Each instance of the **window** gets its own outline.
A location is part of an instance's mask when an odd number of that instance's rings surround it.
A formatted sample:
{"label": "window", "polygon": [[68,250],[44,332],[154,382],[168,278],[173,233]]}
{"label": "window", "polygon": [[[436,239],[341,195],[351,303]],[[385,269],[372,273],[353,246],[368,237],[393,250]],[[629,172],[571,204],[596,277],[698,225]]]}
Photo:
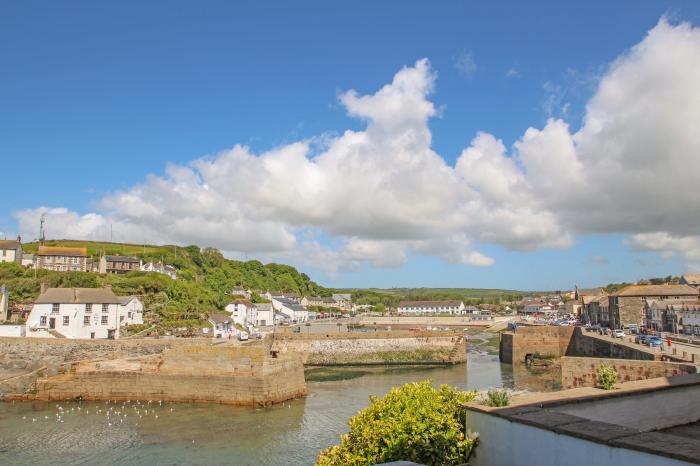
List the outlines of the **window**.
{"label": "window", "polygon": [[83,324],[86,325],[90,325],[90,317],[91,316],[87,315],[85,316],[84,317]]}
{"label": "window", "polygon": [[70,322],[70,317],[68,316],[63,316],[63,326],[68,326]]}
{"label": "window", "polygon": [[86,304],[85,313],[88,314],[92,313],[92,304]]}
{"label": "window", "polygon": [[47,322],[47,316],[41,316],[40,319],[40,326],[46,326]]}
{"label": "window", "polygon": [[108,323],[108,317],[107,315],[103,315],[101,318],[101,324],[103,325],[107,325]]}
{"label": "window", "polygon": [[102,304],[102,311],[103,313],[107,313],[108,311],[108,304]]}
{"label": "window", "polygon": [[55,304],[57,303],[53,304],[52,305],[52,309],[51,313],[54,314],[58,314],[60,309],[60,304]]}

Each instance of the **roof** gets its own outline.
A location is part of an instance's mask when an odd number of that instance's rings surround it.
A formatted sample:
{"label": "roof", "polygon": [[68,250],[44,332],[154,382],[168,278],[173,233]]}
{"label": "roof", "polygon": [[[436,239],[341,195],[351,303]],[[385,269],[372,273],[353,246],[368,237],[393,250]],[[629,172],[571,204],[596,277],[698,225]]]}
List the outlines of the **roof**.
{"label": "roof", "polygon": [[46,255],[55,256],[87,256],[87,248],[61,247],[52,247],[40,246],[37,255],[42,256],[48,256]]}
{"label": "roof", "polygon": [[333,294],[332,297],[337,300],[345,300],[350,301],[351,299],[351,294]]}
{"label": "roof", "polygon": [[105,256],[104,256],[107,261],[124,262],[138,263],[141,260],[131,256],[107,255]]}
{"label": "roof", "polygon": [[583,288],[579,288],[578,287],[577,292],[579,296],[588,296],[590,295],[597,296],[603,293],[604,292],[603,288],[599,287],[595,287],[597,288],[589,288],[587,289]]}
{"label": "roof", "polygon": [[677,310],[689,308],[690,309],[700,308],[700,303],[696,300],[651,300],[646,303],[651,307],[659,309],[672,309]]}
{"label": "roof", "polygon": [[245,305],[251,307],[253,306],[253,303],[248,300],[242,299],[238,299],[231,301],[231,304],[240,304]]}
{"label": "roof", "polygon": [[444,301],[400,301],[398,307],[458,307],[462,305],[462,301],[456,300],[446,300]]}
{"label": "roof", "polygon": [[264,311],[268,311],[273,309],[271,303],[254,303],[254,307],[255,306],[257,310]]}
{"label": "roof", "polygon": [[681,276],[681,279],[685,281],[688,284],[696,285],[700,285],[700,274],[685,274]]}
{"label": "roof", "polygon": [[700,292],[699,290],[688,285],[631,285],[617,291],[611,295],[623,297],[628,296],[698,296]]}
{"label": "roof", "polygon": [[134,300],[138,300],[138,297],[136,296],[118,296],[118,298],[120,302],[121,305],[127,305],[130,301]]}
{"label": "roof", "polygon": [[20,247],[21,247],[21,243],[19,241],[15,240],[0,240],[0,249],[5,249],[7,250],[12,249],[16,249]]}
{"label": "roof", "polygon": [[234,321],[231,317],[219,314],[214,314],[209,317],[209,321],[215,324],[228,323],[233,323]]}
{"label": "roof", "polygon": [[44,292],[35,300],[35,304],[67,304],[71,303],[84,304],[121,304],[120,298],[116,296],[110,288],[49,288]]}

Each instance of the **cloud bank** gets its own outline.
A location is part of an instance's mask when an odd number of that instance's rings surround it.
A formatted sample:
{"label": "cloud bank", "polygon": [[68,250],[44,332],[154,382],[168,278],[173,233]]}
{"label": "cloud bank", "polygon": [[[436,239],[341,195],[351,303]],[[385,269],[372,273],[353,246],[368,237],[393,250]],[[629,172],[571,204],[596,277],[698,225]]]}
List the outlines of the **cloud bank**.
{"label": "cloud bank", "polygon": [[110,224],[121,241],[211,245],[233,254],[251,253],[263,257],[317,266],[331,272],[363,266],[389,267],[402,265],[411,254],[435,256],[453,264],[488,266],[495,262],[479,249],[488,244],[515,250],[570,247],[577,235],[612,232],[629,234],[632,247],[700,262],[700,190],[694,188],[700,163],[700,30],[686,23],[673,25],[662,19],[640,43],[614,61],[600,78],[579,130],[573,132],[565,120],[551,118],[543,128],[528,128],[510,148],[492,134],[478,133],[452,167],[431,148],[432,135],[427,122],[438,113],[430,98],[438,77],[426,58],[398,71],[391,82],[373,94],[361,95],[351,90],[338,97],[348,114],[367,123],[363,131],[346,131],[339,136],[300,141],[257,154],[241,145],[185,165],[169,165],[163,175],[149,175],[143,183],[99,200],[97,212],[81,215],[64,208],[43,207],[15,212],[22,234],[35,238],[39,215],[46,213],[51,237],[108,239]]}

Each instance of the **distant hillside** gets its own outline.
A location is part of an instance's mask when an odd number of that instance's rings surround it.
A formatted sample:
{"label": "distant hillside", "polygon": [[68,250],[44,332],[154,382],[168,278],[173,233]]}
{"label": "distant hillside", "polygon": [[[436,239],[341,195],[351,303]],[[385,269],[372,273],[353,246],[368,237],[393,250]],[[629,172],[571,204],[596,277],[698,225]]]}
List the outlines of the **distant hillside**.
{"label": "distant hillside", "polygon": [[[101,254],[116,255],[129,255],[148,261],[162,261],[177,268],[178,280],[157,273],[131,272],[125,275],[101,275],[89,272],[59,272],[26,270],[13,264],[0,264],[0,283],[8,286],[11,302],[26,302],[38,296],[41,282],[45,282],[52,286],[96,287],[110,284],[118,295],[136,294],[143,296],[147,308],[155,314],[162,325],[184,326],[186,321],[202,321],[212,312],[223,309],[230,300],[230,291],[237,284],[255,290],[265,290],[291,292],[302,294],[329,294],[326,290],[315,283],[306,275],[287,265],[270,263],[265,265],[258,261],[238,261],[225,259],[219,251],[213,248],[201,249],[197,246],[161,246],[64,240],[51,240],[44,244],[52,246],[85,246],[95,262]],[[24,251],[31,254],[38,249],[38,243],[23,244]]]}
{"label": "distant hillside", "polygon": [[344,289],[335,291],[351,293],[358,304],[367,304],[376,305],[381,304],[385,307],[395,307],[400,300],[461,300],[468,304],[480,304],[484,303],[499,304],[500,302],[517,300],[530,293],[513,290],[466,288],[392,288],[388,289],[371,288],[367,289]]}

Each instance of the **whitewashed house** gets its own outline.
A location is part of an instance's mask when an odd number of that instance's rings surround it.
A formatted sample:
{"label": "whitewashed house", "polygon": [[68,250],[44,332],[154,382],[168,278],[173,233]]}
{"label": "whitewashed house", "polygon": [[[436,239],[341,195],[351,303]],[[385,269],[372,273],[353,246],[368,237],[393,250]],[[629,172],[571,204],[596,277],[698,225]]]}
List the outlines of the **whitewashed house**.
{"label": "whitewashed house", "polygon": [[253,322],[255,318],[255,305],[247,300],[236,299],[229,304],[225,308],[227,312],[229,312],[235,324],[238,324],[245,327],[248,326],[249,317]]}
{"label": "whitewashed house", "polygon": [[412,315],[435,314],[444,314],[461,315],[464,313],[465,305],[461,300],[446,300],[444,301],[400,301],[396,311],[400,314]]}
{"label": "whitewashed house", "polygon": [[26,322],[26,336],[35,337],[82,339],[114,339],[119,338],[119,307],[122,301],[112,292],[111,287],[99,288],[43,288],[42,292],[33,305]]}
{"label": "whitewashed house", "polygon": [[119,309],[119,320],[120,326],[129,325],[139,325],[144,323],[143,318],[143,311],[144,313],[143,303],[135,296],[127,296],[123,297],[119,297],[120,302]]}
{"label": "whitewashed house", "polygon": [[299,323],[308,321],[308,309],[302,305],[289,298],[276,296],[272,296],[272,306],[276,311],[289,317],[293,323]]}
{"label": "whitewashed house", "polygon": [[167,275],[168,276],[173,279],[177,279],[177,275],[176,270],[173,266],[164,264],[160,262],[148,262],[140,265],[140,270],[147,272],[153,272]]}
{"label": "whitewashed house", "polygon": [[234,296],[241,296],[246,299],[250,300],[252,297],[252,290],[250,289],[246,289],[239,285],[234,287],[230,293]]}
{"label": "whitewashed house", "polygon": [[218,314],[213,314],[208,320],[213,328],[213,338],[226,338],[236,336],[241,332],[235,328],[233,319],[230,317]]}
{"label": "whitewashed house", "polygon": [[271,303],[255,303],[256,313],[256,319],[253,324],[257,327],[262,327],[269,326],[273,325],[274,314],[274,310]]}

